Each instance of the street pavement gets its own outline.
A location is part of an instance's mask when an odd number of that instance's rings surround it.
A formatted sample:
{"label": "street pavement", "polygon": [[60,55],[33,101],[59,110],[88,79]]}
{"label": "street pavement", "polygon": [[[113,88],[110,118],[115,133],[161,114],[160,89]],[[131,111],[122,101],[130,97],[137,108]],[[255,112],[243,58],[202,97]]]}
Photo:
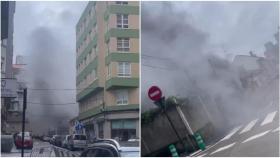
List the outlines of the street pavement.
{"label": "street pavement", "polygon": [[202,151],[198,151],[190,155],[192,157],[279,157],[279,109],[278,107],[271,111],[265,112],[260,116],[236,126],[230,132],[217,142],[211,145],[207,146],[206,150]]}
{"label": "street pavement", "polygon": [[[51,150],[53,150],[53,145],[52,145],[48,142],[43,142],[39,140],[35,139],[34,140],[33,149],[25,149],[24,152],[24,157],[31,157],[31,154],[32,151],[35,152],[35,155],[32,155],[38,157],[40,155],[46,157],[51,157],[55,156],[53,151],[51,154],[50,151]],[[5,153],[1,152],[1,157],[21,157],[21,149],[16,149],[15,144],[10,153]],[[82,152],[80,151],[70,151],[69,150],[58,147],[55,147],[58,149],[62,151],[68,151],[71,153],[75,153],[73,154],[78,155]],[[45,153],[38,154],[38,151],[41,149],[46,149],[42,151]]]}
{"label": "street pavement", "polygon": [[[1,157],[21,157],[21,149],[16,149],[16,146],[14,145],[10,153],[7,153],[1,152]],[[34,139],[34,145],[33,143],[34,148],[37,147],[35,148],[40,147],[51,146],[48,142],[44,142]],[[24,149],[24,157],[30,157],[31,151],[33,150],[29,149]]]}

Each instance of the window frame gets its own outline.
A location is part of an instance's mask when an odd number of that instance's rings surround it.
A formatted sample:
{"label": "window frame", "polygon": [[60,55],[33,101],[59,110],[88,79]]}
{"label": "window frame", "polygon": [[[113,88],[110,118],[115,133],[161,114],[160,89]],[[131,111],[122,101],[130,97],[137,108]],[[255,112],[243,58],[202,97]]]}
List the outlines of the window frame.
{"label": "window frame", "polygon": [[118,5],[128,5],[128,1],[116,1],[115,4]]}
{"label": "window frame", "polygon": [[[117,51],[122,52],[129,52],[130,50],[130,38],[126,37],[125,38],[121,37],[118,37],[117,40]],[[128,44],[128,46],[125,45]]]}
{"label": "window frame", "polygon": [[116,105],[128,105],[129,103],[129,93],[127,89],[122,89],[124,90],[116,90],[115,93],[116,101]]}
{"label": "window frame", "polygon": [[[129,62],[118,62],[118,72],[117,73],[118,77],[123,77],[126,78],[124,77],[130,78],[131,76],[131,63]],[[126,68],[126,64],[128,64],[128,70],[130,71],[126,72],[127,66]]]}
{"label": "window frame", "polygon": [[[123,29],[128,29],[129,28],[128,24],[129,26],[128,18],[129,20],[128,16],[130,15],[126,14],[116,14],[116,24],[117,26],[115,27]],[[127,23],[124,22],[127,21]]]}

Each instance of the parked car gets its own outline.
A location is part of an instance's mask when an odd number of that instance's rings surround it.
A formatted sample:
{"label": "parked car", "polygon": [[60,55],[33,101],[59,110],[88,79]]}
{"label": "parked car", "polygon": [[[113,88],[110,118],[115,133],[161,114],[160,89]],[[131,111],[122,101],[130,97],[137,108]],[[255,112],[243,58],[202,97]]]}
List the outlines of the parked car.
{"label": "parked car", "polygon": [[89,146],[91,147],[89,147],[81,153],[80,157],[120,157],[120,153],[118,151],[117,147],[111,144],[107,143],[95,143],[91,145]]}
{"label": "parked car", "polygon": [[75,135],[71,135],[70,139],[69,137],[68,149],[72,150],[79,149],[83,149],[87,147],[87,139],[86,135],[80,134],[73,134]]}
{"label": "parked car", "polygon": [[47,136],[44,136],[42,139],[42,141],[46,142],[50,142],[51,138]]}
{"label": "parked car", "polygon": [[100,140],[96,140],[93,144],[88,145],[88,147],[82,152],[80,156],[83,157],[139,157],[140,155],[140,150],[139,146],[131,144],[133,142],[128,142],[133,146],[131,147],[124,146],[120,146],[120,145],[116,140],[112,139],[98,139]]}
{"label": "parked car", "polygon": [[54,145],[60,147],[62,146],[62,141],[64,140],[65,136],[66,135],[55,135],[52,142],[53,144]]}
{"label": "parked car", "polygon": [[22,148],[27,148],[32,149],[33,147],[33,140],[31,136],[30,132],[24,132],[24,141],[22,144],[22,132],[20,132],[16,137],[16,142],[15,144],[17,149]]}
{"label": "parked car", "polygon": [[63,148],[67,148],[70,140],[71,139],[71,135],[66,135],[63,141],[62,142],[62,146]]}
{"label": "parked car", "polygon": [[54,145],[54,140],[56,135],[53,135],[49,142],[50,142],[50,144]]}

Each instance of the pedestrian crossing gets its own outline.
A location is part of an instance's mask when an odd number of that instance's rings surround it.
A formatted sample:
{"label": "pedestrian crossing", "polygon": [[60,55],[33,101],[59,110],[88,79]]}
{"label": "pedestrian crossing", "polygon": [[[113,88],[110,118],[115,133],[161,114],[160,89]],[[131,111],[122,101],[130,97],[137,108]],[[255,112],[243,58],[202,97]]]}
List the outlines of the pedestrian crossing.
{"label": "pedestrian crossing", "polygon": [[279,127],[274,130],[271,132],[275,132],[279,131]]}
{"label": "pedestrian crossing", "polygon": [[261,125],[262,126],[272,122],[274,118],[276,115],[277,111],[275,111],[270,113],[269,113],[264,120]]}
{"label": "pedestrian crossing", "polygon": [[211,153],[210,155],[212,155],[218,152],[223,151],[229,148],[230,148],[236,144],[236,142],[233,143],[228,145],[220,148]]}
{"label": "pedestrian crossing", "polygon": [[239,134],[241,134],[249,131],[253,128],[256,123],[257,123],[258,119],[254,119],[256,120],[252,120]]}
{"label": "pedestrian crossing", "polygon": [[[262,119],[258,118],[252,120],[246,124],[240,125],[234,128],[223,138],[214,145],[215,146],[220,143],[222,142],[226,142],[226,140],[230,140],[231,138],[236,137],[233,135],[243,135],[250,132],[251,131],[255,128],[256,128],[268,125],[274,121],[278,113],[278,115],[279,115],[278,111],[274,111],[269,113],[263,118]],[[263,132],[252,135],[241,142],[243,144],[256,139],[264,136],[270,133],[271,132],[279,132],[279,125],[278,127],[267,130]],[[214,151],[212,151],[209,155],[213,155],[214,154],[228,149],[231,148],[237,144],[236,142],[233,142],[231,140],[229,145],[225,145],[219,148]],[[199,153],[195,155],[200,157],[208,155],[206,152],[206,151],[211,148],[209,148],[205,151]]]}
{"label": "pedestrian crossing", "polygon": [[248,138],[244,141],[241,143],[246,143],[247,142],[255,139],[263,136],[269,133],[271,130],[267,130],[267,131],[257,134]]}
{"label": "pedestrian crossing", "polygon": [[226,140],[232,137],[242,126],[237,126],[239,127],[236,127],[227,135],[220,141],[222,141]]}
{"label": "pedestrian crossing", "polygon": [[[239,131],[240,131],[239,134],[243,134],[250,131],[251,130],[252,130],[255,125],[259,122],[260,122],[259,119],[255,119],[251,121],[247,124],[243,126],[244,125],[240,125],[236,127],[226,136],[222,139],[219,141],[223,141],[229,139]],[[267,125],[268,124],[272,122],[273,122],[274,118],[275,118],[278,111],[274,111],[272,112],[267,114],[266,116],[260,125],[261,126]]]}

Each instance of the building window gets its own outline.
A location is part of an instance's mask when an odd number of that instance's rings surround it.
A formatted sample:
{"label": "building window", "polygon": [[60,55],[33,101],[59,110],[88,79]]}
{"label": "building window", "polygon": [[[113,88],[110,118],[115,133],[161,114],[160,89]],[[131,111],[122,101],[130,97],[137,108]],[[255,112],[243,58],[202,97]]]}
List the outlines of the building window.
{"label": "building window", "polygon": [[130,77],[131,75],[131,66],[130,62],[119,62],[118,65],[118,76],[121,77]]}
{"label": "building window", "polygon": [[94,81],[97,77],[96,73],[96,69],[93,69],[92,74],[93,79]]}
{"label": "building window", "polygon": [[103,127],[104,129],[104,123],[103,122],[99,122],[98,125],[98,137],[100,138],[104,138],[104,132]]}
{"label": "building window", "polygon": [[111,138],[114,139],[119,139],[121,141],[126,141],[130,139],[136,138],[136,121],[134,120],[112,120],[111,123]]}
{"label": "building window", "polygon": [[117,28],[128,28],[128,14],[117,14]]}
{"label": "building window", "polygon": [[116,104],[119,105],[127,105],[128,103],[128,90],[117,90],[116,93]]}
{"label": "building window", "polygon": [[108,64],[107,67],[107,77],[108,79],[111,75],[111,64]]}
{"label": "building window", "polygon": [[128,52],[130,48],[129,47],[129,38],[117,38],[117,51],[119,51]]}
{"label": "building window", "polygon": [[116,4],[121,5],[127,5],[128,3],[128,1],[116,1]]}
{"label": "building window", "polygon": [[1,72],[4,72],[5,68],[4,67],[5,58],[3,57],[1,57]]}
{"label": "building window", "polygon": [[86,66],[87,62],[87,57],[84,57],[84,63]]}

